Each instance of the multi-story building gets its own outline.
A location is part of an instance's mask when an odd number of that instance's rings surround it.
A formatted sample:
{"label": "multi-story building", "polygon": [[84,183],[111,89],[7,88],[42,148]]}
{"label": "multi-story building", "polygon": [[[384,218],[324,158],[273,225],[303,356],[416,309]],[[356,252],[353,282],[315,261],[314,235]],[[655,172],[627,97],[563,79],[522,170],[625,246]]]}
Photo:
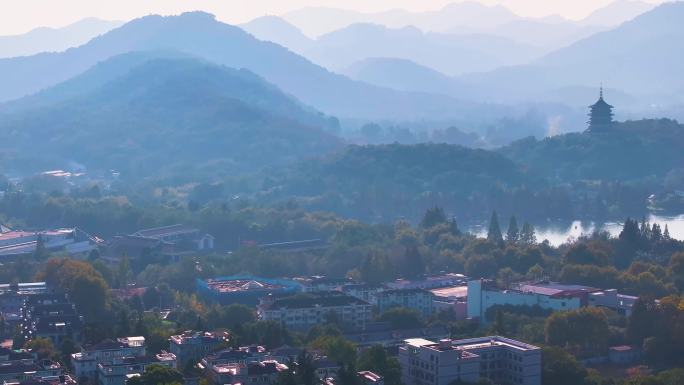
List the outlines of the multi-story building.
{"label": "multi-story building", "polygon": [[66,295],[54,294],[38,294],[27,297],[22,308],[22,313],[21,330],[23,337],[27,340],[37,338],[49,338],[58,347],[64,340],[68,338],[76,342],[81,340],[83,324],[83,318],[78,313],[74,304],[71,303]]}
{"label": "multi-story building", "polygon": [[393,290],[387,290],[377,294],[377,309],[382,313],[394,307],[402,307],[412,309],[417,311],[424,317],[430,316],[433,312],[433,297],[432,293],[424,289],[395,289]]}
{"label": "multi-story building", "polygon": [[380,284],[373,284],[358,283],[354,284],[348,284],[341,287],[341,291],[344,293],[363,300],[373,305],[377,306],[379,293],[380,293],[388,289],[384,285]]}
{"label": "multi-story building", "polygon": [[220,277],[205,280],[197,279],[197,292],[200,297],[208,302],[216,303],[227,305],[237,303],[250,306],[254,306],[258,304],[260,298],[270,294],[279,295],[291,295],[301,291],[302,289],[301,283],[294,280],[284,279],[272,279],[252,276],[250,275],[237,275],[239,276]]}
{"label": "multi-story building", "polygon": [[485,378],[501,385],[541,385],[541,349],[535,346],[499,336],[486,337],[460,340],[443,339],[437,343],[423,339],[414,339],[406,340],[406,344],[399,349],[399,359],[402,366],[402,380],[405,384],[424,385],[447,385],[453,381],[474,382]]}
{"label": "multi-story building", "polygon": [[426,289],[426,290],[443,287],[466,284],[467,279],[464,275],[455,273],[442,273],[444,274],[428,275],[418,279],[405,279],[401,278],[391,282],[387,283],[387,287],[391,289]]}
{"label": "multi-story building", "polygon": [[0,362],[0,381],[7,382],[19,382],[35,380],[45,377],[57,377],[63,374],[63,369],[59,363],[50,360],[26,359],[21,359],[17,360],[9,360]]}
{"label": "multi-story building", "polygon": [[115,358],[106,362],[101,363],[97,365],[98,376],[98,385],[125,385],[127,380],[133,377],[141,375],[146,371],[149,366],[154,365],[162,365],[171,368],[176,368],[176,356],[171,353],[163,352],[153,356],[125,357],[119,358]]}
{"label": "multi-story building", "polygon": [[198,362],[204,357],[217,350],[223,345],[226,340],[222,334],[217,333],[193,331],[187,331],[179,335],[174,335],[170,337],[170,347],[169,352],[176,356],[178,368],[183,368],[189,363],[194,363]]}
{"label": "multi-story building", "polygon": [[288,370],[287,365],[274,361],[263,361],[259,362],[217,364],[207,368],[206,373],[215,385],[233,384],[271,384],[275,383],[278,376],[281,372]]}
{"label": "multi-story building", "polygon": [[5,229],[6,231],[0,232],[0,258],[5,259],[14,259],[29,255],[35,252],[40,243],[47,254],[68,254],[72,256],[87,256],[90,252],[98,247],[103,241],[98,238],[90,235],[77,228],[61,229],[38,231],[24,231]]}
{"label": "multi-story building", "polygon": [[47,286],[45,282],[30,282],[26,283],[16,283],[0,284],[0,314],[4,322],[4,328],[0,328],[0,338],[11,338],[15,330],[21,323],[23,319],[22,308],[25,302],[29,296],[43,294],[48,292]]}
{"label": "multi-story building", "polygon": [[508,289],[499,289],[494,282],[480,279],[468,281],[467,304],[467,313],[469,318],[478,318],[487,323],[487,310],[493,306],[500,305],[529,306],[538,306],[544,309],[554,311],[575,310],[585,306],[596,306],[609,308],[623,314],[627,315],[631,313],[631,309],[637,297],[622,295],[615,290],[603,290],[583,285],[563,284],[555,282],[545,281],[519,283]]}
{"label": "multi-story building", "polygon": [[86,380],[94,380],[97,376],[98,368],[98,364],[116,359],[120,359],[126,357],[140,357],[146,355],[145,342],[145,338],[141,336],[132,337],[118,338],[116,341],[112,340],[106,340],[96,344],[82,346],[81,351],[71,355],[71,360],[76,378],[81,381]]}
{"label": "multi-story building", "polygon": [[258,308],[259,319],[277,321],[289,328],[303,330],[328,321],[330,317],[334,317],[339,322],[358,329],[364,329],[371,316],[372,306],[367,302],[340,292],[318,292],[305,295],[285,297],[269,296],[263,299]]}

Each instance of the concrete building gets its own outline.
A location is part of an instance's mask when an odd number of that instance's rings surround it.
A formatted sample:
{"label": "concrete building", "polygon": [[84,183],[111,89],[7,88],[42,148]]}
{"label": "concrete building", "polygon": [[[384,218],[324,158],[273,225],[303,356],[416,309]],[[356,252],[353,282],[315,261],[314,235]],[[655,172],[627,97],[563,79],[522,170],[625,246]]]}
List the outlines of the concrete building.
{"label": "concrete building", "polygon": [[430,290],[433,296],[433,307],[435,312],[448,311],[452,311],[456,319],[463,319],[467,318],[467,299],[468,287],[465,285],[459,285],[433,289]]}
{"label": "concrete building", "polygon": [[381,313],[395,307],[402,307],[416,310],[422,317],[429,317],[433,312],[433,296],[431,292],[423,289],[395,289],[383,291],[377,294],[377,307],[379,312]]}
{"label": "concrete building", "polygon": [[466,284],[468,278],[463,275],[455,273],[441,273],[443,274],[428,275],[419,279],[405,279],[401,278],[387,284],[386,286],[391,289],[423,289],[427,290],[442,287]]}
{"label": "concrete building", "polygon": [[406,340],[406,344],[399,349],[399,359],[402,366],[402,380],[405,384],[426,385],[447,385],[453,381],[476,382],[484,377],[499,385],[541,385],[541,348],[499,336],[486,337],[460,340],[443,339],[437,343],[423,339],[414,339]]}
{"label": "concrete building", "polygon": [[46,359],[38,359],[36,353],[29,351],[14,351],[4,348],[0,349],[0,382],[13,383],[31,381],[36,381],[42,378],[49,378],[53,377],[57,378],[63,374],[63,368],[59,363]]}
{"label": "concrete building", "polygon": [[171,353],[163,352],[154,356],[130,357],[116,358],[106,362],[98,364],[97,368],[98,374],[98,385],[125,385],[128,379],[142,375],[150,365],[162,365],[171,368],[176,368],[176,356]]}
{"label": "concrete building", "polygon": [[97,248],[103,241],[101,239],[92,236],[77,228],[64,228],[51,230],[35,231],[22,231],[3,228],[7,231],[0,232],[0,258],[7,260],[14,259],[33,254],[36,250],[40,241],[44,249],[49,254],[67,254],[73,257],[84,257]]}
{"label": "concrete building", "polygon": [[367,302],[340,292],[319,292],[300,296],[280,297],[272,296],[264,298],[258,308],[259,319],[276,321],[291,329],[305,330],[313,326],[324,323],[330,317],[336,317],[339,322],[348,326],[358,329],[364,329],[366,325],[372,318],[371,312],[372,306]]}
{"label": "concrete building", "polygon": [[271,384],[275,383],[280,373],[289,369],[286,365],[275,361],[262,361],[260,362],[237,363],[216,364],[209,367],[206,373],[215,385],[234,384]]}
{"label": "concrete building", "polygon": [[638,297],[634,296],[619,294],[615,288],[606,290],[590,293],[588,299],[589,306],[601,307],[608,308],[615,311],[619,314],[629,317],[631,314],[632,308]]}
{"label": "concrete building", "polygon": [[588,293],[597,289],[576,285],[564,285],[553,283],[527,284],[520,285],[515,289],[502,290],[496,287],[494,282],[480,279],[468,281],[467,304],[467,314],[469,318],[478,318],[483,322],[487,322],[486,313],[489,308],[496,305],[531,306],[536,306],[553,311],[568,310],[574,310],[586,305]]}
{"label": "concrete building", "polygon": [[377,306],[378,302],[378,295],[387,289],[384,285],[380,284],[373,284],[357,283],[355,284],[348,284],[341,287],[342,292],[365,301],[373,305]]}
{"label": "concrete building", "polygon": [[132,235],[142,237],[156,239],[169,244],[175,245],[177,249],[181,250],[196,251],[209,251],[214,249],[214,238],[211,234],[201,233],[199,229],[193,228],[179,223],[174,225],[139,230]]}
{"label": "concrete building", "polygon": [[12,338],[14,331],[21,323],[23,319],[22,309],[29,296],[41,294],[46,294],[48,290],[45,282],[30,282],[27,283],[0,284],[0,314],[4,322],[4,329],[0,331],[0,338]]}
{"label": "concrete building", "polygon": [[54,294],[38,294],[27,297],[22,308],[21,333],[25,340],[28,340],[40,337],[51,339],[55,346],[60,346],[64,339],[68,338],[76,342],[81,340],[84,321],[77,311],[75,305],[71,303],[66,295]]}
{"label": "concrete building", "polygon": [[193,331],[187,331],[179,335],[174,335],[169,338],[170,344],[169,350],[176,358],[177,362],[176,366],[183,369],[189,362],[198,362],[204,357],[221,347],[227,341],[224,337],[216,333]]}
{"label": "concrete building", "polygon": [[82,346],[80,352],[71,354],[71,360],[74,370],[74,375],[79,381],[88,380],[96,380],[98,371],[98,364],[126,357],[140,357],[146,355],[145,338],[141,336],[118,338],[116,341],[112,340],[106,340],[96,344]]}
{"label": "concrete building", "polygon": [[259,303],[259,299],[270,294],[279,295],[292,295],[302,290],[301,284],[293,280],[283,279],[271,279],[247,275],[240,275],[236,276],[221,277],[205,280],[197,279],[197,292],[200,297],[206,301],[226,305],[237,303],[251,306],[255,306]]}

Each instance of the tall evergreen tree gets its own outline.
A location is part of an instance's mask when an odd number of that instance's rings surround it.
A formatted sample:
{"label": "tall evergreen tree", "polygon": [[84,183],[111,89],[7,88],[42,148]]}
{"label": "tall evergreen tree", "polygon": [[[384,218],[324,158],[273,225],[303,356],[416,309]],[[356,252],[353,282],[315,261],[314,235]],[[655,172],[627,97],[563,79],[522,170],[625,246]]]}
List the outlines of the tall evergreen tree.
{"label": "tall evergreen tree", "polygon": [[441,207],[436,206],[428,209],[425,213],[420,225],[423,228],[429,228],[441,223],[445,223],[447,220],[446,215]]}
{"label": "tall evergreen tree", "polygon": [[509,223],[508,230],[507,228],[506,240],[508,243],[512,243],[514,244],[518,242],[519,238],[519,231],[517,223],[517,220],[515,216],[511,216]]}
{"label": "tall evergreen tree", "polygon": [[422,256],[417,246],[410,246],[406,248],[404,256],[404,262],[401,270],[404,276],[408,278],[416,278],[422,276],[425,271],[425,264]]}
{"label": "tall evergreen tree", "polygon": [[666,240],[670,240],[670,235],[669,231],[668,226],[666,223],[664,228],[663,235],[663,239]]}
{"label": "tall evergreen tree", "polygon": [[527,222],[525,222],[520,233],[519,239],[521,244],[529,246],[534,245],[538,242],[537,241],[534,227]]}
{"label": "tall evergreen tree", "polygon": [[503,239],[498,217],[496,211],[494,210],[491,217],[487,236],[487,240],[493,243],[499,244],[503,243]]}

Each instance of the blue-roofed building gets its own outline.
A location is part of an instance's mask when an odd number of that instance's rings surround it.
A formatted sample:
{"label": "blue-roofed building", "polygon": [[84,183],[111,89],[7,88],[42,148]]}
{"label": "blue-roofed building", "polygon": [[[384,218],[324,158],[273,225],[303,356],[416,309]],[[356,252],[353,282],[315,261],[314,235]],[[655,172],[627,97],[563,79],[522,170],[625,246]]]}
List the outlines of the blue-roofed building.
{"label": "blue-roofed building", "polygon": [[197,279],[197,291],[199,296],[206,301],[225,305],[236,304],[242,304],[250,306],[255,306],[259,303],[259,299],[269,294],[280,295],[294,294],[302,290],[301,284],[293,280],[283,279],[272,279],[252,276],[250,275],[238,275],[240,276],[221,277],[205,280]]}

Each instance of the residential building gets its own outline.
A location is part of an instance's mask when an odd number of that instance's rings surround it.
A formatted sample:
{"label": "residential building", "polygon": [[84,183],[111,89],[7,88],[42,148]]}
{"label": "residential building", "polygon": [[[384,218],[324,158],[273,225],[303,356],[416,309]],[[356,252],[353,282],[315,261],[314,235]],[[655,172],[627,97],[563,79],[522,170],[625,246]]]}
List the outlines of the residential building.
{"label": "residential building", "polygon": [[435,312],[448,311],[452,311],[456,319],[463,319],[467,318],[467,297],[468,287],[465,285],[459,285],[433,289],[429,290],[433,295],[433,307]]}
{"label": "residential building", "polygon": [[177,360],[177,366],[182,369],[189,363],[194,363],[198,362],[204,357],[220,348],[226,341],[225,336],[218,333],[194,331],[187,331],[179,335],[174,335],[170,337],[170,353],[174,354]]}
{"label": "residential building", "polygon": [[322,276],[312,276],[308,277],[298,277],[293,279],[302,285],[302,291],[307,292],[335,291],[339,291],[343,286],[351,283],[351,280],[346,278],[337,278]]}
{"label": "residential building", "polygon": [[344,333],[344,338],[352,342],[360,349],[371,347],[379,344],[387,349],[394,349],[404,344],[404,340],[412,338],[424,338],[436,340],[447,338],[450,334],[448,328],[442,325],[429,326],[420,328],[402,329],[393,329],[389,323],[381,322],[374,322],[368,324],[365,330]]}
{"label": "residential building", "polygon": [[466,284],[468,278],[463,275],[455,273],[440,273],[442,274],[427,275],[419,279],[398,279],[392,282],[387,283],[386,287],[393,289],[431,289],[457,285]]}
{"label": "residential building", "polygon": [[378,300],[378,295],[388,288],[381,284],[375,284],[355,283],[353,284],[347,284],[341,287],[341,291],[344,293],[363,300],[373,305],[377,306]]}
{"label": "residential building", "polygon": [[206,373],[215,385],[233,384],[271,384],[275,383],[278,376],[281,372],[288,370],[287,365],[274,361],[261,361],[261,362],[217,364],[209,367]]}
{"label": "residential building", "polygon": [[132,234],[115,236],[106,243],[104,257],[111,262],[116,262],[123,256],[134,259],[157,256],[169,261],[178,261],[182,256],[195,254],[199,252],[211,252],[214,248],[214,236],[203,233],[198,229],[179,224],[140,230]]}
{"label": "residential building", "polygon": [[97,369],[98,385],[125,385],[127,380],[133,377],[142,375],[150,365],[162,365],[171,368],[176,368],[176,356],[171,353],[163,352],[152,356],[129,357],[115,358],[109,361],[98,364]]}
{"label": "residential building", "polygon": [[294,280],[284,279],[271,279],[247,275],[240,275],[236,276],[221,277],[205,280],[197,279],[197,292],[200,297],[208,302],[217,303],[225,305],[236,303],[251,306],[255,306],[259,303],[259,299],[269,294],[280,295],[291,295],[301,291],[302,287],[300,283]]}
{"label": "residential building", "polygon": [[82,316],[78,314],[75,305],[71,303],[65,294],[38,294],[27,297],[22,308],[22,313],[21,330],[23,337],[27,340],[40,337],[51,339],[55,346],[60,346],[63,341],[68,338],[76,342],[81,341],[82,329],[84,324]]}
{"label": "residential building", "polygon": [[424,289],[413,288],[415,289],[402,289],[386,290],[377,294],[377,307],[379,312],[384,312],[395,307],[402,307],[416,310],[422,317],[429,317],[433,312],[433,297],[432,293]]}
{"label": "residential building", "polygon": [[18,360],[12,360],[0,362],[0,381],[9,382],[16,382],[29,381],[45,377],[57,377],[63,374],[63,370],[60,364],[51,360],[25,359]]}
{"label": "residential building", "polygon": [[467,315],[471,318],[477,318],[485,322],[488,309],[493,306],[500,305],[531,306],[538,306],[544,309],[554,311],[574,310],[587,306],[597,306],[609,308],[626,315],[631,314],[631,309],[637,297],[622,295],[615,290],[603,290],[583,285],[565,284],[544,280],[535,282],[519,283],[508,289],[499,289],[493,281],[479,279],[468,282],[467,297]]}
{"label": "residential building", "polygon": [[19,381],[20,380],[12,381],[4,381],[2,385],[77,385],[77,381],[73,379],[70,375],[66,374],[62,374],[57,376],[42,376],[44,377],[35,376],[31,379]]}
{"label": "residential building", "polygon": [[399,360],[402,365],[402,381],[407,384],[426,385],[447,385],[453,381],[476,382],[481,379],[486,378],[499,385],[541,385],[541,348],[518,341],[498,336],[487,337],[458,340],[443,339],[436,343],[425,339],[409,339],[399,350]]}
{"label": "residential building", "polygon": [[632,308],[638,297],[626,295],[618,293],[616,289],[609,289],[606,290],[590,293],[588,299],[589,306],[592,306],[608,308],[615,311],[619,314],[629,317],[631,314]]}
{"label": "residential building", "polygon": [[71,355],[71,360],[76,378],[80,380],[92,380],[96,379],[98,370],[98,364],[126,357],[138,357],[146,355],[145,338],[141,336],[118,338],[116,341],[112,340],[106,340],[96,344],[82,346],[81,351]]}
{"label": "residential building", "polygon": [[74,257],[84,257],[97,248],[103,241],[96,237],[92,236],[77,228],[67,228],[50,230],[34,231],[27,231],[13,230],[5,228],[6,231],[0,233],[0,257],[4,260],[8,260],[20,258],[32,254],[36,251],[39,241],[47,254],[67,254]]}
{"label": "residential building", "polygon": [[288,328],[304,330],[327,321],[332,317],[342,324],[358,329],[364,329],[371,316],[372,306],[367,302],[340,292],[318,292],[305,295],[284,297],[270,296],[263,298],[258,308],[259,319],[278,321]]}

